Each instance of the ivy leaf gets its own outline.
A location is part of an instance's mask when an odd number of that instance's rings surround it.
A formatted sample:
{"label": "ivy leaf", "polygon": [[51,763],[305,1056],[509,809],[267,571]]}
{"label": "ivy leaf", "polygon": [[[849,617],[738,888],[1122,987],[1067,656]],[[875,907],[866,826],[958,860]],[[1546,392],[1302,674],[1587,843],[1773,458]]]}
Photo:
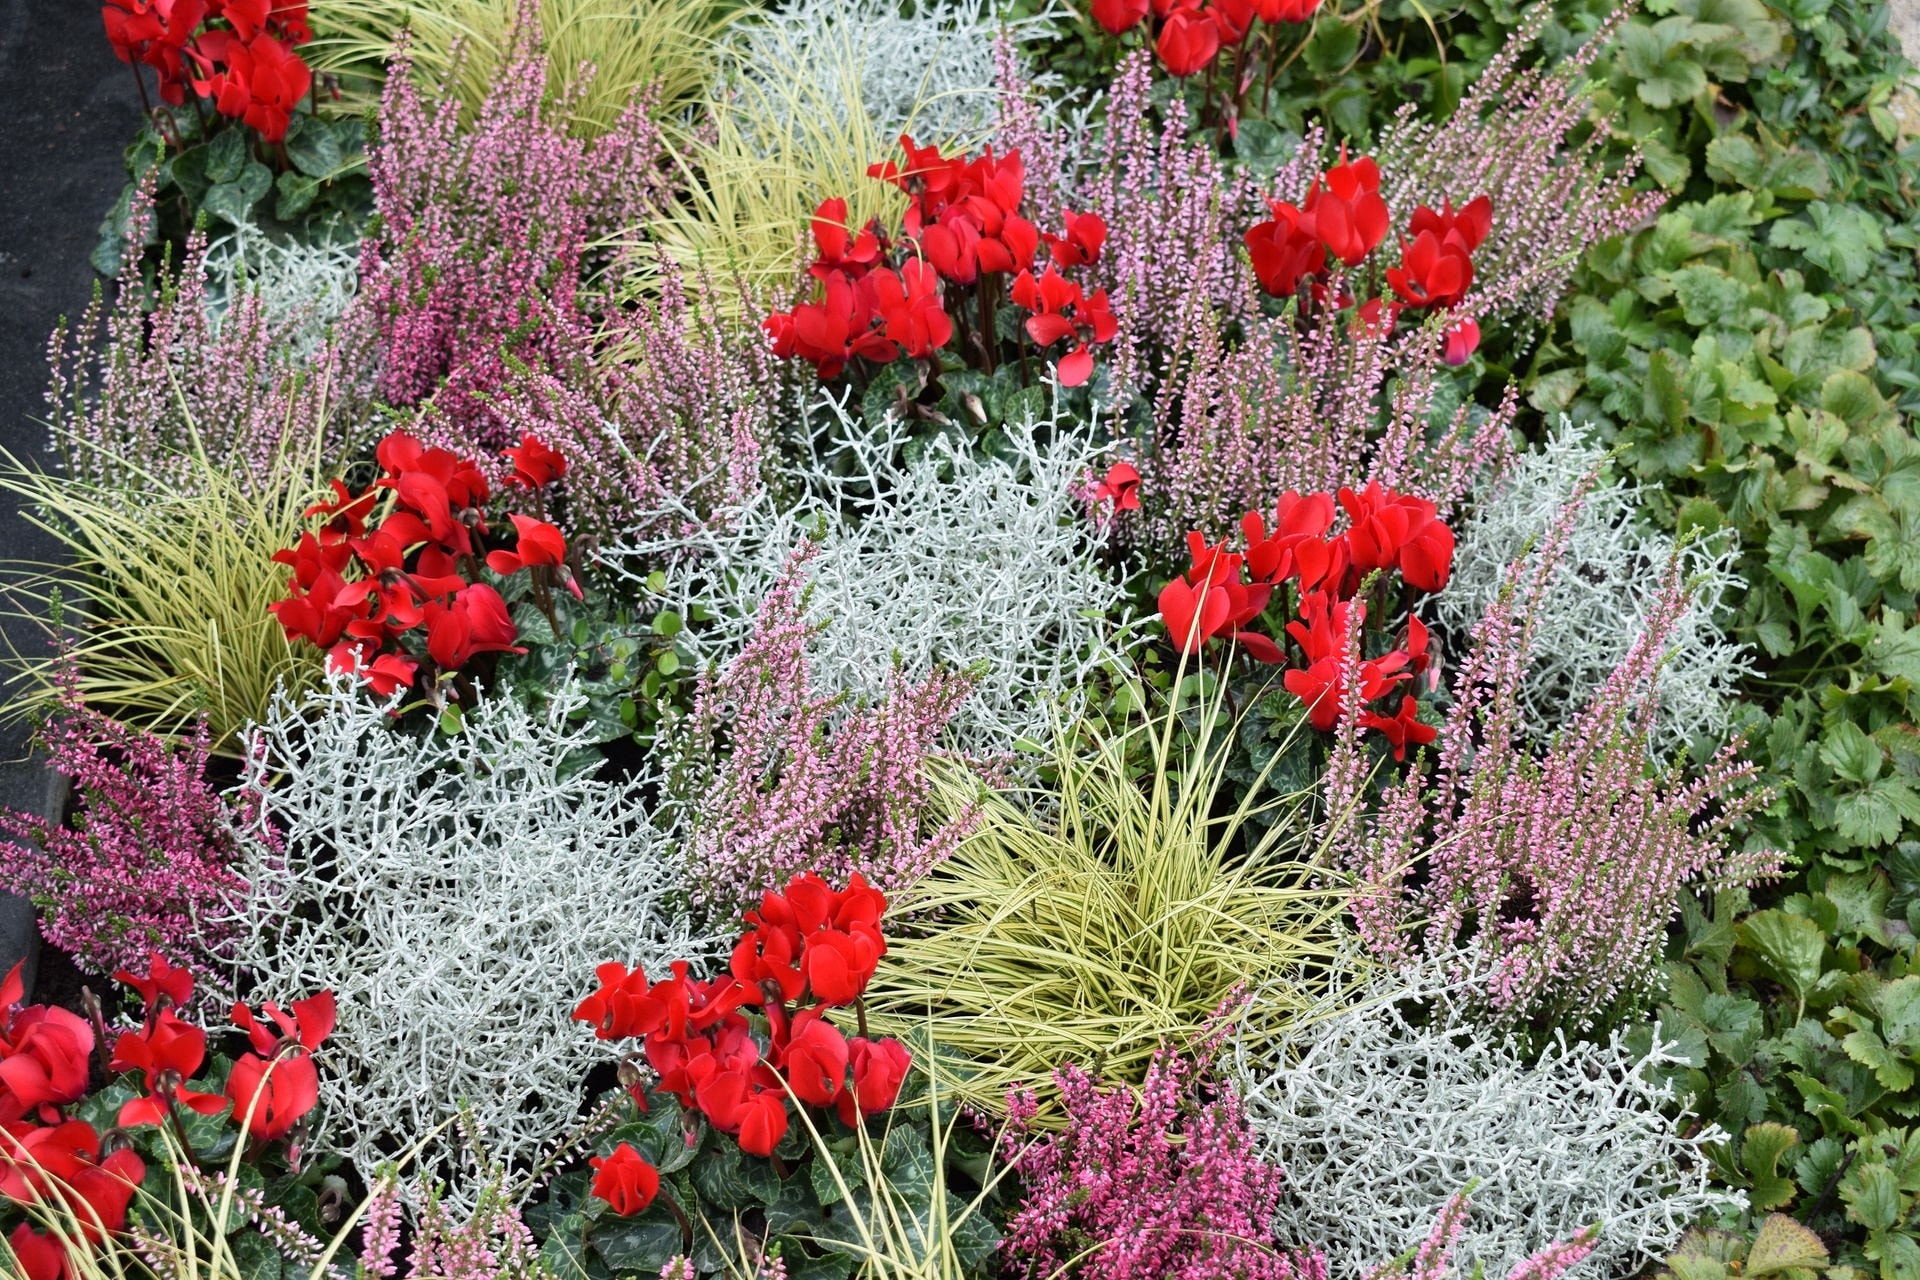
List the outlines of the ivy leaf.
{"label": "ivy leaf", "polygon": [[1777,909],[1769,909],[1750,916],[1736,927],[1740,944],[1755,952],[1769,973],[1789,989],[1802,1004],[1820,976],[1826,945],[1826,935],[1812,920]]}
{"label": "ivy leaf", "polygon": [[1749,1179],[1749,1203],[1754,1210],[1763,1211],[1784,1206],[1794,1198],[1795,1190],[1791,1180],[1779,1172],[1778,1165],[1782,1157],[1800,1142],[1798,1131],[1787,1125],[1770,1122],[1750,1126],[1745,1132],[1741,1147],[1740,1162]]}
{"label": "ivy leaf", "polygon": [[1807,221],[1786,218],[1773,224],[1768,241],[1775,247],[1801,251],[1807,258],[1843,283],[1856,283],[1865,278],[1872,265],[1873,255],[1887,248],[1880,224],[1871,214],[1854,205],[1836,205],[1816,200],[1806,207]]}
{"label": "ivy leaf", "polygon": [[1751,1278],[1789,1271],[1821,1268],[1829,1260],[1828,1249],[1817,1234],[1787,1215],[1775,1213],[1763,1221],[1747,1254],[1744,1274]]}

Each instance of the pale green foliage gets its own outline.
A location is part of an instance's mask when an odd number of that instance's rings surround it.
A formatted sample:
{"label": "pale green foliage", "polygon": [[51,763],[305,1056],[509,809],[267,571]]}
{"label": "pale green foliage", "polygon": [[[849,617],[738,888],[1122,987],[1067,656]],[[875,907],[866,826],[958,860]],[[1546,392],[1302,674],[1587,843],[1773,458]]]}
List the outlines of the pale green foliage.
{"label": "pale green foliage", "polygon": [[[1103,1077],[1137,1083],[1162,1045],[1195,1043],[1229,995],[1246,986],[1264,993],[1247,1018],[1262,1029],[1283,1026],[1312,1002],[1334,944],[1343,897],[1316,871],[1302,798],[1248,786],[1236,802],[1226,783],[1233,752],[1230,731],[1205,727],[1186,735],[1177,705],[1115,727],[1092,723],[1057,734],[1047,763],[1054,780],[1025,792],[987,789],[955,765],[935,773],[935,807],[949,817],[971,815],[971,826],[950,858],[897,903],[910,923],[891,944],[867,996],[877,1025],[901,1032],[929,1023],[938,1043],[973,1062],[943,1086],[977,1107],[998,1109],[1012,1086],[1043,1089],[1061,1064],[1097,1065]],[[1189,712],[1204,725],[1232,724],[1217,693]],[[1145,777],[1137,777],[1142,756],[1154,762]]]}

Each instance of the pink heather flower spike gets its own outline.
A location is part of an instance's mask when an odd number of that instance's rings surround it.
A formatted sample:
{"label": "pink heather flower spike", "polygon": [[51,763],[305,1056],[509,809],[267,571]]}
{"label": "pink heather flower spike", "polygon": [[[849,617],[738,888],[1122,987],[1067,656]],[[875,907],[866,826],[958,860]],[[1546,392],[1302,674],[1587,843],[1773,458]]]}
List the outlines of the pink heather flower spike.
{"label": "pink heather flower spike", "polygon": [[[1682,888],[1745,885],[1780,873],[1781,853],[1734,849],[1732,831],[1769,800],[1735,741],[1691,778],[1676,767],[1650,771],[1649,742],[1657,706],[1656,675],[1688,599],[1677,563],[1669,565],[1646,632],[1574,719],[1537,756],[1522,729],[1520,693],[1532,641],[1527,619],[1550,578],[1578,509],[1577,496],[1531,561],[1519,561],[1477,631],[1473,648],[1452,677],[1456,696],[1439,737],[1435,771],[1411,768],[1366,821],[1360,813],[1359,749],[1350,730],[1341,737],[1328,770],[1329,812],[1345,815],[1330,838],[1357,880],[1354,914],[1363,942],[1384,961],[1405,961],[1418,919],[1423,950],[1492,972],[1483,996],[1492,1012],[1512,1019],[1545,1012],[1590,1021],[1616,999],[1645,990]],[[1429,878],[1418,890],[1406,885],[1411,864],[1424,856]]]}
{"label": "pink heather flower spike", "polygon": [[1009,1219],[1000,1249],[1012,1276],[1051,1277],[1077,1257],[1074,1274],[1086,1280],[1126,1280],[1147,1275],[1172,1280],[1210,1280],[1229,1275],[1245,1280],[1327,1280],[1326,1259],[1316,1250],[1284,1252],[1272,1236],[1272,1222],[1282,1194],[1282,1172],[1258,1157],[1236,1092],[1226,1083],[1203,1089],[1202,1069],[1172,1050],[1157,1054],[1138,1093],[1126,1087],[1102,1089],[1092,1077],[1071,1064],[1055,1072],[1069,1124],[1059,1132],[1037,1134],[1032,1130],[1033,1098],[1019,1093],[1009,1097],[1009,1127],[1002,1142],[1021,1173],[1025,1198]]}
{"label": "pink heather flower spike", "polygon": [[926,762],[940,733],[972,686],[967,676],[936,672],[917,685],[896,677],[879,705],[860,706],[814,692],[806,648],[815,630],[804,618],[804,573],[817,547],[809,542],[790,559],[784,576],[764,599],[755,628],[740,654],[721,671],[700,678],[692,711],[676,740],[679,752],[668,787],[692,818],[691,856],[697,905],[730,914],[806,870],[839,884],[859,870],[875,887],[891,892],[922,877],[949,854],[971,825],[966,816],[928,831]]}
{"label": "pink heather flower spike", "polygon": [[1583,1229],[1569,1240],[1551,1243],[1519,1263],[1508,1274],[1505,1280],[1556,1280],[1593,1251],[1598,1233],[1598,1225]]}
{"label": "pink heather flower spike", "polygon": [[247,886],[233,868],[240,853],[236,829],[254,822],[250,806],[232,806],[206,781],[209,742],[205,726],[177,746],[85,707],[70,684],[39,738],[54,767],[70,779],[77,809],[70,825],[52,825],[36,814],[0,810],[0,864],[0,881],[36,902],[45,939],[72,954],[83,970],[103,976],[123,967],[143,971],[152,950],[189,969],[202,989],[224,969],[234,935],[231,907]]}

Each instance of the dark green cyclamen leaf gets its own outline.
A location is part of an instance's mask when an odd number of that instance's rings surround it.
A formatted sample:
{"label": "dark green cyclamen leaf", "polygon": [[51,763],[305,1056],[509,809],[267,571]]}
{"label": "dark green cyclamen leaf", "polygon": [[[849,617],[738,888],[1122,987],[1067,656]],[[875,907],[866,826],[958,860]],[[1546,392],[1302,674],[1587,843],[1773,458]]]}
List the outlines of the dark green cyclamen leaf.
{"label": "dark green cyclamen leaf", "polygon": [[208,213],[236,226],[251,221],[252,208],[272,187],[273,180],[269,171],[260,164],[249,164],[235,181],[217,183],[208,190],[202,206]]}
{"label": "dark green cyclamen leaf", "polygon": [[983,1266],[999,1244],[1000,1234],[986,1214],[977,1207],[972,1210],[953,1193],[947,1192],[947,1213],[951,1227],[950,1238],[963,1270],[970,1273]]}
{"label": "dark green cyclamen leaf", "polygon": [[250,159],[248,146],[249,131],[236,125],[217,133],[209,143],[205,172],[208,182],[216,184],[237,181]]}
{"label": "dark green cyclamen leaf", "polygon": [[284,140],[287,157],[300,172],[314,179],[325,179],[333,176],[345,166],[347,158],[339,137],[329,123],[312,116],[295,115]]}
{"label": "dark green cyclamen leaf", "polygon": [[831,1253],[823,1257],[806,1259],[796,1262],[786,1258],[788,1280],[845,1280],[852,1275],[856,1260],[844,1255]]}
{"label": "dark green cyclamen leaf", "polygon": [[645,1276],[657,1276],[670,1260],[682,1254],[685,1248],[685,1236],[670,1210],[657,1201],[642,1213],[628,1218],[604,1217],[595,1224],[590,1237],[593,1251],[615,1272],[637,1272]]}
{"label": "dark green cyclamen leaf", "polygon": [[766,1230],[770,1238],[796,1234],[809,1235],[819,1230],[824,1222],[822,1202],[814,1193],[810,1180],[796,1176],[784,1180],[779,1194],[766,1211]]}
{"label": "dark green cyclamen leaf", "polygon": [[212,183],[207,171],[210,157],[209,147],[203,144],[190,147],[174,156],[168,164],[168,175],[189,201],[197,204],[201,202]]}
{"label": "dark green cyclamen leaf", "polygon": [[277,220],[288,222],[297,219],[311,208],[321,188],[321,184],[316,180],[290,170],[281,173],[276,180],[276,199],[274,215]]}
{"label": "dark green cyclamen leaf", "polygon": [[286,1261],[276,1248],[261,1235],[257,1229],[249,1227],[226,1237],[226,1245],[233,1259],[235,1280],[281,1280]]}

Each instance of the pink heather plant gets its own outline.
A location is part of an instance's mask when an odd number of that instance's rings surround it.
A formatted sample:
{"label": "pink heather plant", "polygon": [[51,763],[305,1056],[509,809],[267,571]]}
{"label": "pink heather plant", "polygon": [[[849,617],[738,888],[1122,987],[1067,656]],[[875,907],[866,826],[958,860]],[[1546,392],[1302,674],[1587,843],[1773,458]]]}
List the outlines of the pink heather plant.
{"label": "pink heather plant", "polygon": [[[1007,149],[1018,148],[1027,165],[1029,198],[1040,226],[1059,227],[1065,210],[1098,213],[1108,229],[1107,243],[1089,273],[1089,286],[1107,289],[1120,329],[1107,350],[1117,384],[1134,390],[1151,387],[1201,312],[1225,322],[1245,322],[1258,312],[1258,292],[1241,243],[1246,228],[1266,216],[1269,191],[1244,173],[1230,173],[1206,139],[1189,139],[1189,120],[1179,100],[1166,107],[1163,125],[1153,125],[1153,57],[1141,49],[1124,59],[1107,93],[1102,146],[1078,165],[1072,159],[1090,150],[1077,134],[1043,118],[1016,56],[1004,45],[999,58],[1002,100],[999,136]],[[1316,132],[1272,181],[1272,190],[1307,189],[1321,140]]]}
{"label": "pink heather plant", "polygon": [[522,0],[507,54],[472,126],[464,129],[452,71],[430,100],[418,89],[404,41],[387,76],[377,141],[367,160],[380,218],[378,232],[363,245],[361,302],[373,316],[386,350],[379,389],[391,402],[408,407],[432,399],[428,431],[457,454],[490,456],[517,441],[489,404],[520,367],[548,368],[589,324],[587,289],[596,242],[646,219],[663,201],[662,142],[642,100],[630,105],[610,133],[590,142],[575,139],[567,130],[571,101],[546,102],[537,0]]}
{"label": "pink heather plant", "polygon": [[890,893],[919,879],[950,854],[967,827],[964,819],[928,831],[926,767],[934,742],[972,686],[971,678],[936,671],[918,685],[895,676],[885,699],[874,706],[815,693],[806,648],[817,630],[804,620],[804,569],[816,549],[810,542],[791,559],[783,576],[763,601],[754,630],[739,655],[719,673],[702,676],[691,713],[678,736],[668,790],[689,824],[696,906],[727,915],[806,870],[842,884],[857,870],[876,886]]}
{"label": "pink heather plant", "polygon": [[[317,360],[295,363],[256,295],[236,299],[216,326],[206,316],[206,237],[197,231],[189,237],[180,274],[151,291],[140,277],[140,252],[128,252],[109,307],[98,290],[76,327],[58,326],[49,341],[50,386],[47,394],[53,443],[73,478],[137,495],[161,488],[188,489],[197,470],[184,461],[198,449],[225,464],[244,481],[267,482],[286,454],[344,454],[357,400],[367,391],[371,336],[348,321]],[[127,236],[137,251],[152,217],[150,180],[134,197]]]}
{"label": "pink heather plant", "polygon": [[178,746],[92,711],[70,695],[40,733],[40,743],[54,766],[73,781],[74,809],[67,826],[19,811],[0,812],[0,831],[14,839],[0,843],[0,881],[35,902],[46,940],[72,954],[82,969],[101,976],[126,967],[140,969],[155,950],[207,982],[227,959],[232,933],[230,905],[246,886],[232,868],[239,850],[234,830],[253,816],[229,805],[206,780],[209,742],[204,729]]}
{"label": "pink heather plant", "polygon": [[394,1256],[400,1245],[403,1206],[397,1182],[389,1178],[379,1183],[369,1196],[361,1226],[361,1247],[359,1257],[359,1274],[362,1280],[390,1280],[397,1272]]}
{"label": "pink heather plant", "polygon": [[1204,1080],[1204,1069],[1165,1049],[1153,1061],[1138,1093],[1123,1087],[1101,1090],[1093,1078],[1070,1064],[1055,1073],[1068,1121],[1060,1132],[1035,1136],[1030,1126],[1037,1105],[1031,1094],[1011,1095],[1009,1141],[1027,1143],[1015,1158],[1026,1197],[1009,1219],[1001,1244],[1004,1274],[1030,1280],[1070,1273],[1085,1280],[1128,1280],[1149,1276],[1172,1280],[1327,1280],[1327,1261],[1317,1250],[1283,1251],[1272,1237],[1272,1222],[1282,1194],[1282,1170],[1259,1159],[1234,1089]]}
{"label": "pink heather plant", "polygon": [[[496,1280],[545,1274],[538,1262],[539,1246],[518,1212],[496,1184],[485,1187],[472,1211],[462,1216],[428,1184],[417,1187],[418,1210],[404,1253],[408,1257],[407,1280]],[[402,1252],[399,1225],[399,1196],[390,1185],[375,1193],[363,1228],[359,1272],[366,1277],[392,1277],[398,1274],[397,1254]]]}
{"label": "pink heather plant", "polygon": [[[1649,737],[1657,708],[1655,676],[1687,598],[1677,566],[1670,566],[1646,632],[1589,702],[1537,757],[1522,730],[1519,696],[1532,638],[1525,619],[1547,583],[1571,522],[1571,508],[1536,558],[1527,592],[1520,591],[1525,559],[1511,569],[1506,587],[1476,632],[1474,647],[1450,682],[1456,695],[1438,739],[1437,766],[1431,782],[1417,764],[1386,795],[1370,822],[1344,817],[1334,835],[1357,879],[1353,910],[1362,940],[1376,955],[1393,962],[1409,958],[1417,920],[1421,945],[1434,956],[1462,953],[1491,976],[1484,994],[1490,1010],[1506,1018],[1548,1013],[1588,1021],[1618,998],[1644,992],[1681,890],[1747,884],[1780,872],[1781,854],[1733,850],[1731,832],[1768,798],[1748,785],[1756,772],[1730,744],[1697,778],[1650,765]],[[1357,815],[1365,768],[1358,744],[1347,734],[1328,765],[1328,811]],[[1423,850],[1427,879],[1414,887],[1408,874]]]}
{"label": "pink heather plant", "polygon": [[1429,329],[1382,337],[1335,324],[1302,329],[1286,318],[1256,318],[1245,325],[1238,345],[1230,347],[1214,314],[1196,312],[1155,398],[1155,446],[1139,461],[1141,510],[1120,519],[1121,533],[1159,547],[1177,547],[1192,528],[1214,539],[1231,534],[1247,511],[1271,511],[1282,492],[1328,492],[1373,481],[1432,500],[1446,518],[1475,481],[1503,466],[1510,453],[1509,435],[1518,403],[1512,388],[1492,412],[1470,402],[1444,412],[1439,340]]}
{"label": "pink heather plant", "polygon": [[1546,322],[1580,259],[1590,247],[1651,220],[1665,200],[1661,193],[1632,190],[1640,159],[1636,151],[1610,172],[1600,157],[1611,136],[1611,120],[1596,117],[1584,89],[1592,64],[1624,23],[1631,6],[1623,4],[1576,52],[1545,69],[1521,70],[1520,61],[1553,16],[1550,6],[1532,6],[1504,47],[1480,74],[1452,115],[1439,125],[1418,117],[1414,104],[1404,107],[1373,148],[1394,228],[1404,227],[1415,205],[1437,208],[1449,197],[1456,207],[1484,192],[1492,198],[1493,224],[1487,239],[1474,253],[1475,285],[1461,304],[1464,314],[1500,319],[1525,313]]}
{"label": "pink heather plant", "polygon": [[[1367,1273],[1365,1280],[1450,1280],[1452,1273],[1451,1253],[1462,1232],[1469,1209],[1469,1192],[1463,1191],[1453,1196],[1442,1210],[1427,1238],[1407,1256],[1387,1262]],[[1554,1241],[1512,1267],[1505,1280],[1557,1280],[1563,1273],[1593,1252],[1598,1227],[1587,1226],[1566,1241]]]}
{"label": "pink heather plant", "polygon": [[518,376],[493,403],[493,412],[512,437],[532,430],[568,458],[565,522],[571,532],[608,542],[628,537],[682,537],[686,531],[666,517],[668,510],[701,519],[746,501],[759,487],[762,462],[772,448],[781,374],[761,331],[725,321],[708,282],[691,292],[670,264],[664,266],[650,295],[605,317],[596,332],[577,322],[553,329],[548,365]]}

